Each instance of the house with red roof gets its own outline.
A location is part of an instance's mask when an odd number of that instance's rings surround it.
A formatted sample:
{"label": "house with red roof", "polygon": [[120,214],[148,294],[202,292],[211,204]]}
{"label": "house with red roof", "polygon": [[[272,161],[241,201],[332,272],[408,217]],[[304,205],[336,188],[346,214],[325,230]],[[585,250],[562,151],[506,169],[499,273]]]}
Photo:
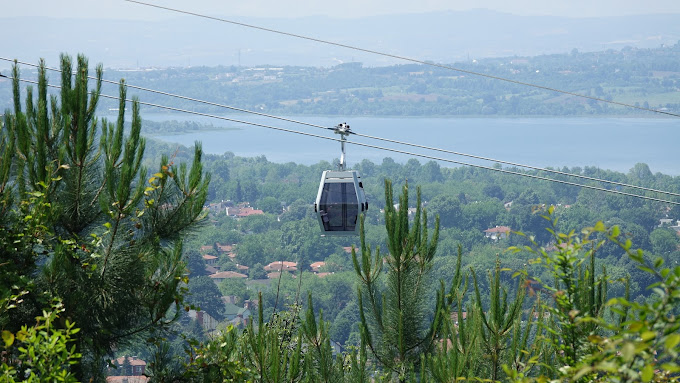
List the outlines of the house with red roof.
{"label": "house with red roof", "polygon": [[263,267],[264,270],[269,272],[274,271],[287,271],[292,272],[297,271],[297,263],[295,262],[283,261],[275,261]]}
{"label": "house with red roof", "polygon": [[484,231],[486,239],[487,238],[489,238],[495,241],[497,240],[504,239],[508,238],[510,234],[511,230],[511,228],[506,226],[496,226],[496,227],[488,229]]}
{"label": "house with red roof", "polygon": [[114,367],[109,368],[108,372],[111,376],[106,379],[107,383],[111,382],[120,383],[145,383],[149,379],[143,375],[145,371],[146,365],[145,361],[134,356],[123,356],[111,361]]}
{"label": "house with red roof", "polygon": [[215,242],[215,247],[220,254],[225,254],[233,260],[236,256],[236,251],[235,253],[234,245],[222,244],[218,242]]}
{"label": "house with red roof", "polygon": [[216,264],[218,257],[205,254],[207,255],[202,255],[203,260],[204,260],[206,265],[213,266]]}
{"label": "house with red roof", "polygon": [[325,262],[322,261],[318,261],[311,264],[310,263],[310,268],[311,268],[313,272],[318,273],[323,266],[325,266]]}
{"label": "house with red roof", "polygon": [[258,209],[254,209],[250,207],[244,207],[246,208],[241,208],[239,212],[236,215],[237,218],[241,218],[246,217],[253,215],[264,215],[263,211]]}
{"label": "house with red roof", "polygon": [[217,285],[226,279],[237,278],[247,278],[247,275],[232,271],[224,271],[213,274],[209,275],[209,276]]}
{"label": "house with red roof", "polygon": [[231,245],[223,244],[225,245],[218,243],[220,242],[216,242],[215,245],[215,246],[220,253],[229,253],[233,251],[233,246]]}
{"label": "house with red roof", "polygon": [[261,210],[252,208],[247,201],[243,203],[239,203],[237,207],[226,207],[226,213],[227,215],[237,219],[253,215],[262,215],[265,213]]}

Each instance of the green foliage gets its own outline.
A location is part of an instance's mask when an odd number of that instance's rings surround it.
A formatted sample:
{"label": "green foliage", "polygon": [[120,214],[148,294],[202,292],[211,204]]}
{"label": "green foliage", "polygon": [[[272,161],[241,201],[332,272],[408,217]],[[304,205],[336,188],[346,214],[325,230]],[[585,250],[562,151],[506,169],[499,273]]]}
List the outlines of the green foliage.
{"label": "green foliage", "polygon": [[610,336],[596,336],[587,338],[596,350],[586,357],[573,371],[575,377],[587,376],[596,374],[603,381],[633,381],[654,382],[676,381],[680,366],[678,355],[680,340],[680,324],[676,319],[678,303],[680,305],[680,267],[664,267],[664,259],[658,258],[652,263],[646,258],[641,250],[633,250],[631,240],[622,240],[620,230],[615,226],[608,230],[602,225],[597,225],[590,230],[606,234],[609,240],[619,245],[636,264],[639,269],[652,275],[657,282],[647,287],[653,291],[652,298],[643,304],[629,301],[627,297],[614,298],[605,303],[620,317],[619,321],[612,323],[601,319],[597,323],[611,332]]}
{"label": "green foliage", "polygon": [[0,367],[0,380],[7,383],[20,382],[36,383],[41,382],[74,382],[78,381],[69,368],[78,363],[82,355],[77,352],[73,341],[79,330],[71,321],[59,317],[64,311],[63,305],[56,300],[49,311],[43,311],[42,315],[35,317],[36,323],[31,326],[25,325],[15,334],[7,330],[1,331],[4,345],[2,363]]}
{"label": "green foliage", "polygon": [[[523,280],[519,280],[515,298],[512,302],[508,302],[508,294],[507,289],[502,287],[500,278],[501,268],[498,259],[493,274],[489,271],[489,306],[487,311],[483,305],[477,280],[476,273],[471,269],[473,280],[478,314],[481,319],[480,344],[485,354],[485,358],[490,358],[489,375],[493,381],[498,381],[501,365],[505,360],[510,336],[514,335],[513,340],[517,341],[517,333],[513,333],[512,330],[517,330],[521,320],[521,310],[525,296],[525,289],[522,288]],[[517,346],[512,351],[518,353]],[[531,327],[527,326],[527,331]]]}
{"label": "green foliage", "polygon": [[61,89],[59,97],[47,95],[47,68],[40,62],[37,98],[28,87],[24,112],[20,102],[18,65],[14,69],[14,112],[6,112],[0,136],[12,155],[4,153],[0,171],[0,220],[0,257],[1,273],[14,276],[3,280],[3,295],[10,283],[27,287],[26,299],[18,309],[1,313],[0,323],[12,332],[33,320],[51,298],[58,298],[63,304],[62,317],[78,323],[80,332],[74,343],[76,349],[92,367],[81,364],[71,365],[71,371],[80,380],[98,372],[102,357],[138,334],[148,334],[167,327],[175,317],[168,312],[180,313],[183,299],[180,285],[185,273],[185,265],[181,260],[183,236],[201,219],[209,180],[202,172],[200,144],[196,146],[192,166],[176,165],[166,157],[162,158],[157,172],[149,179],[142,162],[146,141],[140,136],[141,124],[138,102],[132,101],[132,121],[129,134],[125,135],[126,90],[123,81],[120,85],[120,107],[117,121],[113,123],[95,117],[101,87],[102,65],[96,68],[94,87],[89,86],[88,59],[79,55],[75,66],[70,57],[61,55]]}
{"label": "green foliage", "polygon": [[239,337],[236,330],[233,326],[229,326],[226,330],[221,332],[219,336],[202,345],[193,348],[191,361],[188,365],[184,375],[192,381],[209,383],[210,382],[238,382],[251,381],[249,378],[252,373],[244,364],[243,356],[240,352]]}
{"label": "green foliage", "polygon": [[122,365],[118,368],[122,371],[118,372],[119,375],[128,376],[132,376],[132,365],[131,365],[129,357],[126,355],[123,356],[123,361]]}
{"label": "green foliage", "polygon": [[[524,381],[554,379],[594,381],[628,381],[673,379],[677,362],[675,269],[648,263],[649,252],[672,259],[677,238],[663,228],[655,229],[659,217],[669,212],[663,205],[560,186],[545,185],[474,169],[446,169],[430,164],[362,161],[361,170],[372,206],[381,207],[379,177],[388,174],[396,180],[420,180],[429,211],[442,214],[441,240],[428,240],[425,214],[411,222],[385,198],[386,216],[374,208],[363,218],[362,252],[353,255],[361,277],[343,271],[352,266],[340,246],[357,245],[353,238],[319,240],[310,202],[318,185],[318,170],[327,165],[272,164],[263,157],[245,159],[229,154],[209,157],[224,183],[210,190],[215,201],[236,195],[252,201],[293,201],[278,223],[265,217],[241,221],[219,215],[197,235],[191,248],[214,243],[235,243],[239,261],[250,265],[253,276],[262,275],[261,265],[276,260],[301,260],[301,266],[324,258],[335,273],[322,279],[307,273],[281,279],[280,290],[263,288],[260,316],[246,332],[230,329],[202,345],[192,343],[196,363],[184,371],[166,357],[173,351],[155,349],[153,377],[163,381],[174,375],[193,381],[317,381],[332,377],[338,381],[453,381],[459,378],[502,379],[499,364],[510,380]],[[204,180],[196,183],[196,171],[173,164],[201,153],[180,148],[171,158],[165,158],[151,179],[140,176],[149,160],[137,161],[146,143],[126,137],[116,124],[102,124],[92,117],[86,127],[106,128],[98,147],[90,132],[70,135],[65,145],[66,125],[39,101],[31,101],[26,113],[5,114],[0,144],[14,151],[0,158],[0,233],[2,297],[30,290],[16,311],[0,313],[0,325],[9,335],[34,319],[51,295],[62,295],[71,319],[86,320],[79,334],[95,334],[99,346],[83,342],[78,350],[90,359],[112,344],[125,345],[131,331],[145,336],[168,323],[165,314],[182,307],[182,252],[178,244],[201,211]],[[677,178],[652,173],[638,165],[628,175],[589,167],[565,171],[672,190],[680,186]],[[525,251],[498,257],[505,244],[490,242],[481,231],[498,224],[527,232],[527,236],[511,236],[510,243]],[[478,292],[467,292],[467,278],[460,275],[460,267],[479,273],[489,272],[492,278],[474,278]],[[550,209],[550,232],[534,205],[559,202],[565,205]],[[355,346],[330,359],[326,338]],[[301,320],[296,298],[310,291],[314,293]],[[73,302],[92,301],[93,321]],[[190,269],[200,270],[202,258],[185,253]],[[365,243],[389,249],[388,264]],[[422,295],[422,305],[411,297],[394,298],[399,290]],[[631,236],[644,251],[640,254],[625,247]],[[469,249],[456,263],[454,254],[459,242]],[[276,302],[294,307],[270,317]],[[72,110],[89,110],[92,100],[89,96]],[[450,291],[431,281],[439,278],[452,281]],[[514,282],[497,262],[519,272]],[[417,279],[406,276],[408,271],[426,276],[414,290]],[[421,246],[412,246],[416,227],[420,227]],[[34,138],[38,130],[47,135],[44,145]],[[383,334],[378,336],[376,316],[383,320]],[[401,345],[417,344],[408,350],[402,360]],[[351,294],[359,278],[359,301]],[[139,125],[133,106],[133,136]],[[85,199],[63,193],[78,189]],[[39,127],[46,109],[49,124]],[[77,181],[81,172],[92,185]],[[364,282],[370,276],[373,298]],[[421,316],[413,316],[405,309],[413,307]],[[502,203],[514,201],[508,211]],[[43,173],[37,163],[48,164]],[[599,218],[612,228],[594,222]],[[128,190],[119,186],[127,180]]]}
{"label": "green foliage", "polygon": [[[455,269],[450,288],[445,297],[445,304],[442,308],[442,325],[439,332],[436,347],[431,353],[423,355],[425,369],[421,370],[422,380],[430,378],[437,382],[448,382],[472,377],[480,363],[481,355],[481,349],[479,343],[481,325],[476,310],[471,306],[465,311],[463,302],[468,289],[468,274],[461,274],[462,254],[462,247],[458,246],[457,258]],[[444,282],[440,280],[442,291]]]}
{"label": "green foliage", "polygon": [[[323,286],[339,286],[330,283],[332,277],[344,277],[342,272],[321,280],[303,272],[298,279],[283,278],[280,287],[281,296],[298,297],[300,291],[309,291],[307,308],[301,318],[295,300],[289,310],[264,316],[265,299],[261,298],[256,322],[251,322],[242,333],[230,328],[215,340],[193,349],[195,357],[184,377],[191,381],[231,381],[314,382],[318,381],[447,382],[464,380],[532,382],[561,381],[607,382],[612,381],[673,381],[678,370],[679,325],[676,320],[680,282],[680,268],[664,268],[662,259],[650,264],[642,250],[633,251],[631,242],[617,225],[607,229],[601,222],[578,232],[560,233],[557,228],[556,209],[550,206],[545,215],[553,242],[545,247],[529,236],[526,245],[511,247],[511,255],[517,268],[511,279],[509,269],[502,268],[500,254],[488,267],[488,282],[475,277],[485,263],[479,261],[470,271],[475,291],[468,292],[468,274],[463,274],[463,250],[458,246],[457,260],[452,268],[450,288],[446,291],[443,280],[436,290],[419,290],[417,283],[423,283],[434,264],[437,235],[430,240],[424,222],[416,212],[411,223],[405,210],[391,208],[391,185],[386,183],[386,228],[389,253],[385,259],[365,243],[365,233],[360,237],[362,253],[353,252],[354,275],[358,280],[358,303],[350,302],[335,318],[344,328],[359,316],[359,332],[350,331],[356,343],[341,354],[334,354],[330,345],[331,335],[344,332],[329,328],[326,317],[328,297]],[[626,295],[608,301],[610,286],[618,283],[596,265],[596,254],[611,244],[618,246],[638,268],[658,281],[645,304],[629,300],[628,280],[624,281]],[[419,293],[422,299],[434,295],[433,305],[419,306],[417,297],[396,298],[399,291],[404,295]],[[412,308],[424,312],[432,307],[436,309],[413,321]],[[409,206],[405,187],[399,206]],[[466,254],[466,258],[487,253],[476,251]],[[415,350],[419,353],[399,354],[401,350]],[[325,307],[315,315],[315,306]],[[367,225],[362,218],[363,233]],[[522,259],[528,253],[532,260]]]}
{"label": "green foliage", "polygon": [[[478,317],[474,310],[469,310],[465,319],[459,319],[456,324],[448,318],[444,319],[441,334],[441,341],[434,353],[424,355],[427,374],[434,382],[450,382],[462,379],[468,379],[474,377],[483,354],[479,346],[479,331],[480,325]],[[463,311],[460,307],[457,312],[458,318],[463,318]]]}
{"label": "green foliage", "polygon": [[251,280],[254,279],[263,279],[267,278],[267,274],[263,267],[264,266],[260,263],[256,263],[256,264],[252,266],[249,270],[249,277]]}
{"label": "green foliage", "polygon": [[[447,169],[441,168],[442,180],[422,185],[422,199],[430,201],[427,212],[444,211],[451,206],[460,206],[460,220],[442,229],[425,294],[427,320],[431,320],[437,301],[438,280],[451,281],[456,273],[456,249],[459,243],[467,249],[461,261],[464,270],[472,269],[479,275],[496,270],[496,259],[500,259],[501,267],[525,273],[512,280],[510,272],[500,272],[500,298],[507,290],[509,307],[521,288],[527,291],[520,317],[504,335],[504,347],[501,352],[499,380],[506,373],[509,379],[560,378],[559,367],[565,365],[564,352],[557,349],[568,342],[559,321],[548,309],[555,307],[555,293],[536,282],[540,280],[548,286],[555,287],[553,269],[531,261],[539,257],[541,247],[550,256],[558,257],[554,238],[541,215],[545,208],[537,208],[531,203],[560,202],[553,210],[552,217],[560,222],[550,229],[576,233],[574,239],[581,236],[581,228],[594,226],[597,219],[620,227],[621,238],[631,238],[649,254],[653,249],[650,223],[667,212],[666,206],[566,187],[530,182],[522,178],[511,178],[486,171],[464,168]],[[359,245],[354,238],[319,240],[310,202],[318,185],[318,171],[324,164],[309,166],[269,163],[260,158],[250,159],[240,158],[229,154],[211,157],[229,166],[231,183],[246,177],[257,184],[260,198],[271,196],[294,204],[277,222],[262,233],[243,233],[238,221],[216,215],[214,225],[207,227],[206,241],[195,244],[236,243],[237,255],[252,264],[265,264],[275,260],[325,260],[341,267],[328,266],[323,270],[336,272],[322,279],[304,271],[297,280],[285,275],[274,289],[251,284],[263,292],[265,322],[270,316],[278,296],[278,307],[295,303],[296,297],[311,291],[317,318],[322,309],[324,320],[330,321],[329,334],[334,341],[361,347],[360,317],[357,299],[345,293],[354,290],[355,271],[350,275],[344,272],[351,261],[339,246]],[[426,379],[448,381],[461,377],[486,379],[491,376],[492,362],[481,341],[482,319],[478,312],[474,290],[461,296],[460,309],[467,320],[449,324],[443,319],[432,350],[413,365]],[[599,246],[591,257],[572,267],[578,297],[588,297],[593,290],[598,298],[600,286],[594,289],[586,287],[607,280],[606,296],[623,296],[629,291],[628,301],[645,302],[652,293],[643,289],[655,281],[653,275],[639,269],[620,247],[599,233],[591,233],[590,240]],[[364,161],[361,165],[365,188],[373,207],[364,218],[365,242],[387,249],[388,241],[385,219],[378,209],[388,204],[375,197],[384,193],[377,178],[387,173],[399,180],[409,179],[424,168],[413,161],[403,164],[387,160],[382,165]],[[501,224],[526,232],[526,236],[514,235],[507,241],[494,242],[484,237],[483,230]],[[567,172],[600,177],[630,183],[629,175],[590,167],[562,169]],[[399,377],[381,365],[371,352],[369,343],[363,343],[367,348],[371,374],[377,380]],[[680,186],[675,178],[653,173],[645,182],[652,186],[671,190]],[[479,278],[478,282],[483,310],[489,315],[491,283],[485,278]],[[521,249],[530,244],[537,252],[504,253],[502,249],[511,244]],[[385,265],[378,265],[382,276],[376,280],[376,290],[386,291]],[[619,315],[609,309],[599,309],[602,320],[619,321]],[[601,336],[612,334],[607,328],[597,324],[593,332]],[[499,191],[487,185],[499,185],[506,199],[488,196]],[[590,319],[585,318],[575,329],[585,333]],[[590,348],[587,339],[579,355],[585,359]],[[439,346],[447,336],[448,353],[441,353]],[[443,306],[455,313],[459,308],[447,301]],[[590,248],[585,245],[575,257],[582,257]],[[506,208],[503,203],[513,201],[512,207]],[[524,274],[526,279],[521,285],[518,281]],[[410,371],[402,376],[409,380]],[[220,239],[233,237],[233,242]],[[587,302],[576,303],[586,308]],[[358,260],[364,256],[357,251]],[[372,253],[371,265],[376,261]],[[606,264],[606,278],[602,268]]]}
{"label": "green foliage", "polygon": [[303,200],[297,199],[291,203],[281,217],[282,222],[301,220],[308,216],[312,210],[310,204]]}
{"label": "green foliage", "polygon": [[280,202],[276,198],[272,197],[265,197],[259,201],[257,205],[259,209],[263,210],[265,213],[277,215],[282,213],[282,207]]}
{"label": "green foliage", "polygon": [[269,230],[272,226],[275,220],[276,219],[266,215],[252,215],[240,219],[241,229],[246,232],[259,233],[263,233]]}
{"label": "green foliage", "polygon": [[219,284],[219,289],[220,293],[225,296],[236,296],[240,298],[237,304],[241,304],[244,300],[249,298],[249,293],[246,284],[244,280],[240,278],[227,278]]}
{"label": "green foliage", "polygon": [[[301,330],[304,336],[304,341],[308,347],[306,355],[306,361],[310,360],[305,366],[306,375],[305,380],[312,382],[335,382],[339,381],[342,375],[342,363],[336,363],[331,346],[331,340],[328,334],[328,324],[323,319],[323,312],[321,312],[318,323],[314,314],[311,293],[308,296],[308,308]],[[340,368],[337,368],[339,364]]]}
{"label": "green foliage", "polygon": [[[540,247],[536,250],[530,249],[539,256],[535,261],[548,269],[554,281],[546,281],[536,278],[539,283],[554,296],[555,304],[546,308],[556,327],[550,330],[553,335],[560,334],[552,337],[553,346],[557,351],[557,361],[560,366],[572,366],[586,354],[592,352],[588,337],[596,334],[597,327],[591,319],[603,317],[604,305],[607,295],[607,276],[605,270],[598,278],[595,274],[595,252],[604,242],[589,238],[592,230],[585,229],[582,236],[578,236],[574,233],[565,234],[556,232],[552,218],[554,208],[550,206],[545,217],[554,227],[548,230],[553,234],[555,250],[551,253]],[[586,268],[583,263],[588,260],[589,264]],[[604,226],[600,223],[596,228]]]}
{"label": "green foliage", "polygon": [[356,346],[360,342],[353,343],[352,335],[356,340],[360,339],[359,327],[357,324],[360,320],[358,307],[355,300],[351,300],[343,309],[339,311],[335,318],[329,331],[330,338],[341,345],[350,346]]}
{"label": "green foliage", "polygon": [[669,255],[673,252],[677,251],[680,244],[680,239],[675,231],[665,228],[660,228],[651,232],[650,237],[651,244],[652,246],[652,250],[655,255],[667,257]]}
{"label": "green foliage", "polygon": [[191,277],[205,275],[206,273],[205,269],[206,265],[204,260],[199,252],[195,250],[186,250],[183,255],[183,261],[186,263],[189,274]]}
{"label": "green foliage", "polygon": [[428,205],[428,210],[440,217],[442,226],[445,227],[462,227],[462,211],[458,199],[452,196],[440,195],[433,198]]}
{"label": "green foliage", "polygon": [[296,381],[300,379],[302,366],[302,332],[298,331],[300,325],[299,314],[299,306],[295,305],[287,311],[282,311],[274,314],[268,323],[263,321],[262,301],[260,297],[257,331],[254,326],[253,321],[249,322],[244,339],[245,355],[245,363],[255,374],[256,380],[273,382]]}
{"label": "green foliage", "polygon": [[[554,224],[551,232],[555,240],[555,250],[549,251],[537,246],[523,248],[539,256],[535,261],[549,270],[554,282],[535,280],[554,297],[554,304],[544,302],[543,306],[551,318],[542,326],[548,331],[542,341],[548,343],[551,356],[542,358],[542,364],[546,367],[536,381],[549,377],[579,381],[605,382],[650,381],[673,381],[673,375],[679,370],[677,348],[680,325],[676,323],[674,310],[677,306],[675,290],[680,282],[680,268],[662,268],[663,260],[659,259],[652,264],[645,257],[642,250],[632,250],[632,241],[624,237],[618,226],[607,228],[600,222],[577,235],[573,231],[567,234],[555,231],[552,206],[545,218]],[[595,276],[594,253],[608,241],[619,245],[641,271],[651,274],[658,281],[648,287],[654,290],[646,304],[631,302],[626,288],[626,296],[607,300],[608,279],[604,269],[600,276]],[[506,367],[506,371],[514,381],[532,381],[535,380],[517,371],[512,371]]]}
{"label": "green foliage", "polygon": [[210,277],[204,276],[199,276],[197,277],[190,277],[188,285],[188,293],[185,300],[193,306],[197,307],[206,312],[212,317],[218,320],[224,319],[224,306],[221,300],[222,294],[215,283]]}
{"label": "green foliage", "polygon": [[[173,346],[168,342],[164,341],[156,344],[152,351],[151,357],[144,371],[144,375],[149,377],[151,381],[164,382],[171,382],[176,376],[181,376],[184,369],[183,363],[183,358],[179,358],[173,352]],[[127,357],[124,362],[129,363]]]}
{"label": "green foliage", "polygon": [[[364,343],[359,347],[351,348],[348,352],[335,355],[328,334],[328,323],[323,320],[323,314],[315,317],[310,295],[308,299],[308,307],[301,322],[299,315],[299,306],[292,306],[286,311],[278,312],[271,317],[269,322],[258,319],[256,326],[252,321],[242,333],[230,326],[205,344],[193,346],[191,352],[191,362],[187,364],[185,372],[181,374],[182,379],[193,382],[240,382],[244,381],[263,382],[369,382],[367,351]],[[263,313],[260,309],[258,318],[263,318]]]}
{"label": "green foliage", "polygon": [[385,224],[387,231],[389,253],[386,257],[385,290],[380,290],[377,280],[383,275],[382,268],[383,259],[378,247],[373,257],[371,249],[365,241],[363,216],[361,222],[361,258],[352,249],[352,257],[356,274],[359,279],[358,296],[362,328],[366,335],[367,344],[376,360],[385,368],[401,380],[419,363],[421,355],[431,350],[441,322],[443,299],[443,291],[439,292],[436,306],[432,321],[426,320],[428,310],[424,300],[433,258],[436,251],[440,219],[436,219],[435,229],[432,238],[428,238],[426,213],[421,211],[420,191],[418,193],[415,218],[412,225],[409,225],[408,208],[408,187],[404,186],[399,202],[399,210],[394,209],[392,186],[391,181],[385,181]]}

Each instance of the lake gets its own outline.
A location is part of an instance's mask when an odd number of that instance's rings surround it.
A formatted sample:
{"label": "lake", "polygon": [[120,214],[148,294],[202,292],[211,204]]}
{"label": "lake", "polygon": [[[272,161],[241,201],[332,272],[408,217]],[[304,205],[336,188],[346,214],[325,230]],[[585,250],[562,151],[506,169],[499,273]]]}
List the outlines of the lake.
{"label": "lake", "polygon": [[[677,146],[680,141],[679,120],[670,118],[426,118],[335,117],[299,116],[292,119],[330,127],[346,121],[354,132],[445,149],[458,152],[540,167],[591,166],[626,172],[638,162],[647,163],[652,171],[673,175],[680,175]],[[232,128],[224,131],[215,130],[173,135],[157,135],[152,138],[189,146],[197,140],[202,142],[205,152],[215,154],[229,152],[246,157],[264,155],[271,162],[291,162],[310,164],[325,160],[331,162],[340,155],[340,145],[336,142],[206,117],[182,114],[146,113],[141,118],[155,121],[188,120],[211,124],[220,128]],[[346,151],[348,167],[365,159],[380,163],[384,157],[390,157],[399,162],[404,162],[413,156],[353,145],[351,141],[391,148],[469,163],[491,166],[493,163],[445,153],[428,151],[350,135]],[[337,138],[332,132],[254,115],[225,115],[225,117]],[[442,166],[458,166],[450,163],[440,162]],[[425,158],[419,158],[421,164],[430,160]]]}

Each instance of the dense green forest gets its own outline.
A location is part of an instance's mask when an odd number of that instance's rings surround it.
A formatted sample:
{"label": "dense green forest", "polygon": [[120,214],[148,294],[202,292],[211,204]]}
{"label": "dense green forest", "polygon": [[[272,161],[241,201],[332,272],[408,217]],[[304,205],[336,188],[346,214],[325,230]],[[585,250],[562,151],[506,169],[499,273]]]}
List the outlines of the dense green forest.
{"label": "dense green forest", "polygon": [[[321,237],[313,206],[321,172],[338,166],[324,161],[311,166],[271,163],[263,156],[251,158],[203,154],[199,142],[194,148],[176,147],[143,139],[139,103],[132,101],[129,129],[125,123],[125,101],[119,104],[117,121],[98,120],[95,114],[103,68],[97,67],[93,85],[87,77],[87,59],[63,57],[61,96],[48,99],[46,71],[42,67],[36,93],[29,88],[22,103],[18,80],[14,81],[13,111],[4,113],[0,141],[3,149],[0,165],[0,326],[2,332],[1,377],[6,381],[104,381],[107,375],[122,375],[110,361],[124,356],[118,367],[130,372],[129,355],[147,361],[145,374],[156,382],[217,381],[327,382],[386,381],[450,382],[460,378],[517,381],[677,381],[679,336],[677,319],[680,282],[678,205],[466,167],[444,168],[434,162],[363,161],[352,167],[361,172],[370,208],[362,218],[360,237]],[[565,168],[560,171],[680,194],[680,178],[651,172],[646,164],[637,164],[626,174],[592,167]],[[621,192],[641,193],[638,189],[586,181],[590,185]],[[567,179],[567,175],[512,169],[520,173]],[[123,100],[127,90],[122,83],[118,92]]]}

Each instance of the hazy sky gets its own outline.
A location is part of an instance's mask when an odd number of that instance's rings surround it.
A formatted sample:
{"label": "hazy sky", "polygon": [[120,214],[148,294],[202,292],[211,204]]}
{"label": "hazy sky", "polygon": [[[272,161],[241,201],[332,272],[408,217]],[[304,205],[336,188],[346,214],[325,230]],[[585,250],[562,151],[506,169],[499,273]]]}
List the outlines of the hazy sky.
{"label": "hazy sky", "polygon": [[[676,0],[367,0],[320,1],[315,0],[156,0],[142,0],[151,3],[201,13],[219,16],[295,17],[321,15],[348,18],[399,13],[427,12],[451,10],[455,11],[484,8],[521,15],[554,15],[575,17],[604,16],[613,16],[658,13],[680,13],[680,1]],[[155,19],[176,16],[169,12],[119,0],[0,0],[2,4],[0,17],[33,16],[133,19]]]}

